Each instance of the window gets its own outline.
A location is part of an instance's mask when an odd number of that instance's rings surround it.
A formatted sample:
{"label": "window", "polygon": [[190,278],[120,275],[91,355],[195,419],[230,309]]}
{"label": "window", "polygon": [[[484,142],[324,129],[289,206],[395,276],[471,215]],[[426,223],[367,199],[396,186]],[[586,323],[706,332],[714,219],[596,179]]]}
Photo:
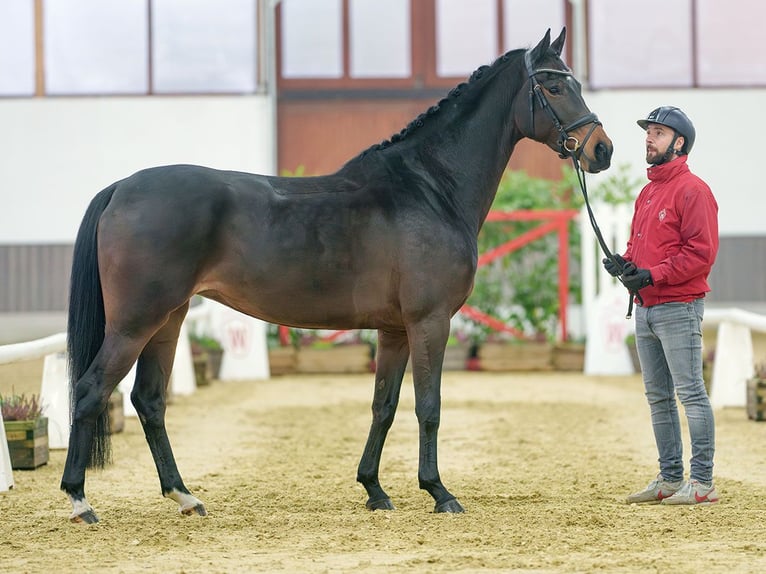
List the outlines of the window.
{"label": "window", "polygon": [[[724,3],[717,0],[697,0],[697,40],[696,44],[697,58],[697,78],[700,86],[721,86],[766,85],[766,66],[763,61],[762,36],[763,23],[766,19],[766,3],[747,0],[728,0]],[[720,24],[726,22],[725,27]]]}
{"label": "window", "polygon": [[283,0],[280,5],[282,12],[282,76],[286,78],[338,78],[343,76],[343,13],[341,0]]}
{"label": "window", "polygon": [[299,90],[363,88],[391,89],[438,88],[452,85],[465,78],[481,65],[490,64],[504,51],[536,44],[549,27],[556,37],[566,22],[567,0],[403,0],[282,0],[279,6],[278,24],[280,39],[280,84],[282,88]]}
{"label": "window", "polygon": [[146,1],[100,0],[68,0],[67,2],[49,1],[44,3],[44,17],[45,83],[46,93],[56,95],[101,94],[146,94],[148,87],[148,22]]}
{"label": "window", "polygon": [[410,0],[388,0],[384,3],[377,0],[350,0],[350,41],[349,52],[351,77],[360,78],[378,77],[383,78],[397,78],[408,77],[412,74],[411,52]]}
{"label": "window", "polygon": [[251,0],[218,0],[214,3],[203,0],[152,0],[153,66],[153,89],[157,93],[201,92],[205,93],[228,92],[254,92],[256,88],[256,28],[257,22],[256,3]]}
{"label": "window", "polygon": [[34,8],[33,0],[15,0],[11,2],[0,2],[0,95],[7,96],[29,96],[35,93],[35,53]]}
{"label": "window", "polygon": [[497,1],[493,0],[474,0],[469,3],[458,0],[436,0],[436,74],[441,77],[466,77],[481,64],[489,64],[499,55],[498,48]]}
{"label": "window", "polygon": [[766,4],[749,0],[675,0],[671,2],[664,0],[589,0],[587,4],[590,82],[591,88],[637,88],[753,86],[766,86],[766,66],[762,64],[761,24],[766,16]]}

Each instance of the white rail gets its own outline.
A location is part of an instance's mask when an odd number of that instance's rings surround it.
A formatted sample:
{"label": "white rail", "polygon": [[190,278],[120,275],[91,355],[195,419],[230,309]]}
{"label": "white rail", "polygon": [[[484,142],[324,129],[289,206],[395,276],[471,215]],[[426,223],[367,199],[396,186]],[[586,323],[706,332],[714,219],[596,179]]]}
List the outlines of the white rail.
{"label": "white rail", "polygon": [[43,338],[31,341],[0,346],[0,365],[40,358],[52,353],[63,352],[66,348],[66,333],[58,333]]}

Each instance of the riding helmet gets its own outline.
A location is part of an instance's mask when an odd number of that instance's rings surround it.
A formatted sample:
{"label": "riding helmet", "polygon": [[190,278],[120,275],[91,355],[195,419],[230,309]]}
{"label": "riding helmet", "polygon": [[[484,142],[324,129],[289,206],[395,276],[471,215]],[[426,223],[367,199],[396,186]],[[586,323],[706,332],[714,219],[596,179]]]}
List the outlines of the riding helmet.
{"label": "riding helmet", "polygon": [[646,130],[648,124],[653,123],[660,124],[672,128],[679,134],[684,137],[684,145],[682,149],[682,153],[688,154],[691,150],[695,141],[696,133],[694,126],[690,120],[683,111],[676,107],[672,106],[661,106],[651,111],[645,119],[638,120],[637,123],[642,129]]}

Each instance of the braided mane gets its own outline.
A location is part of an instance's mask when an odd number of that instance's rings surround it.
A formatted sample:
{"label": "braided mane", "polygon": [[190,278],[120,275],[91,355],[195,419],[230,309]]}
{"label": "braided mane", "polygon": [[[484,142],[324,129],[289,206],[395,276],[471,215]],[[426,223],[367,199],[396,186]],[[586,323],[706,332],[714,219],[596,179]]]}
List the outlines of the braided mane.
{"label": "braided mane", "polygon": [[359,159],[372,152],[385,149],[410,136],[427,121],[437,115],[443,106],[459,97],[476,92],[473,88],[483,79],[488,79],[495,76],[511,60],[520,58],[526,50],[522,49],[516,49],[499,56],[491,65],[483,65],[476,69],[470,76],[467,82],[463,82],[451,89],[445,97],[412,120],[408,125],[399,132],[393,135],[388,139],[373,145],[359,154],[355,159]]}

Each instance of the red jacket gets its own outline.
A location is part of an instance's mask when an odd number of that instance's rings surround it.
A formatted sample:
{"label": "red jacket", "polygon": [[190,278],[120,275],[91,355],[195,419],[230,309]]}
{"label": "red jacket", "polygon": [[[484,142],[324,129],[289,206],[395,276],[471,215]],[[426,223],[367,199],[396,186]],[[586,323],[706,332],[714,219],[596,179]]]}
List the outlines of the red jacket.
{"label": "red jacket", "polygon": [[688,169],[687,156],[680,156],[676,160],[647,168],[648,183],[637,197],[625,259],[633,262],[638,268],[649,268],[654,284],[640,290],[645,307],[663,303],[680,301],[687,302],[704,296],[710,289],[707,278],[716,258],[719,244],[717,215],[718,205],[708,185]]}

